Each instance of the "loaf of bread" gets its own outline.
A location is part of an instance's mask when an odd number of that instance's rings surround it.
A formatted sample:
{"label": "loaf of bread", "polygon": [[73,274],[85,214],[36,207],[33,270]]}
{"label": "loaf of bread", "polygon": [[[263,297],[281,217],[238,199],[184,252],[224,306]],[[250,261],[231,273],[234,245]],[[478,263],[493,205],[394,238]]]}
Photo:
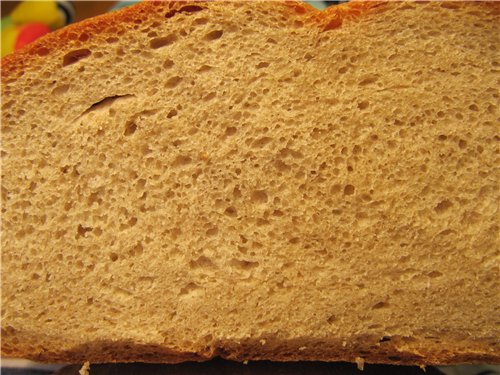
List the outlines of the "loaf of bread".
{"label": "loaf of bread", "polygon": [[315,360],[413,364],[500,363],[499,232],[499,66],[500,4],[466,2],[388,3],[354,2],[320,11],[299,2],[147,2],[59,30],[2,60],[2,354],[44,361],[141,362],[202,361],[216,356],[239,360]]}

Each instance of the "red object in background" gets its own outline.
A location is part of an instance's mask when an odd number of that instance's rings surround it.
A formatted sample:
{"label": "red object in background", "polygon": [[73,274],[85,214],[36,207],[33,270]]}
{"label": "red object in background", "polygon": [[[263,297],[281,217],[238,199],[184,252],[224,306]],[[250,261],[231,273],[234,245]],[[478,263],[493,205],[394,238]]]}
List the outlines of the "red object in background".
{"label": "red object in background", "polygon": [[48,26],[44,24],[39,22],[31,23],[22,26],[16,39],[14,49],[17,50],[28,44],[32,42],[38,38],[52,31]]}

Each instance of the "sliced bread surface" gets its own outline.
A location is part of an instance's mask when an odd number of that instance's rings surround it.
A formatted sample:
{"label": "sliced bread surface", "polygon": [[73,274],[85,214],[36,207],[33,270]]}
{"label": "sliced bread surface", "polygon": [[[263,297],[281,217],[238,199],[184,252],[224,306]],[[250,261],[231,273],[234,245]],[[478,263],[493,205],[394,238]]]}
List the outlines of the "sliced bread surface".
{"label": "sliced bread surface", "polygon": [[316,360],[419,364],[500,362],[499,233],[499,4],[490,3],[350,3],[320,12],[304,4],[277,2],[149,2],[62,29],[2,60],[2,354],[45,361],[142,362],[174,362],[222,357],[231,359]]}

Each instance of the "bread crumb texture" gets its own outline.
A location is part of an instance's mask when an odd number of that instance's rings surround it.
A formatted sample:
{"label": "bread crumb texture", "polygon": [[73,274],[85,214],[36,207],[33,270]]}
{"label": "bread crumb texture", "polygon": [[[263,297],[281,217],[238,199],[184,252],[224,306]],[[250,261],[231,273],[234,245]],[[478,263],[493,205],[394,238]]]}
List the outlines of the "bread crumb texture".
{"label": "bread crumb texture", "polygon": [[478,3],[359,3],[344,5],[322,13],[299,3],[255,2],[173,3],[149,2],[63,29],[2,60],[2,354],[46,361],[115,361],[176,362],[221,356],[228,359],[335,360],[418,364],[500,361],[499,234],[499,5]]}

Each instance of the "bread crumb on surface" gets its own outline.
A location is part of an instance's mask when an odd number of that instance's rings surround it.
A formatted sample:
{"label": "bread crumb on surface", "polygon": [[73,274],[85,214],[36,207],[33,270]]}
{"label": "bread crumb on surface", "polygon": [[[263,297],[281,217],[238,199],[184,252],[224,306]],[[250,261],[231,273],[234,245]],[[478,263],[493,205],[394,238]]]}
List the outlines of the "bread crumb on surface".
{"label": "bread crumb on surface", "polygon": [[84,363],[79,371],[79,374],[82,375],[89,375],[90,373],[90,365],[89,361],[84,362]]}
{"label": "bread crumb on surface", "polygon": [[364,369],[365,361],[364,359],[360,357],[356,357],[355,360],[355,361],[357,365],[358,370],[363,371]]}

